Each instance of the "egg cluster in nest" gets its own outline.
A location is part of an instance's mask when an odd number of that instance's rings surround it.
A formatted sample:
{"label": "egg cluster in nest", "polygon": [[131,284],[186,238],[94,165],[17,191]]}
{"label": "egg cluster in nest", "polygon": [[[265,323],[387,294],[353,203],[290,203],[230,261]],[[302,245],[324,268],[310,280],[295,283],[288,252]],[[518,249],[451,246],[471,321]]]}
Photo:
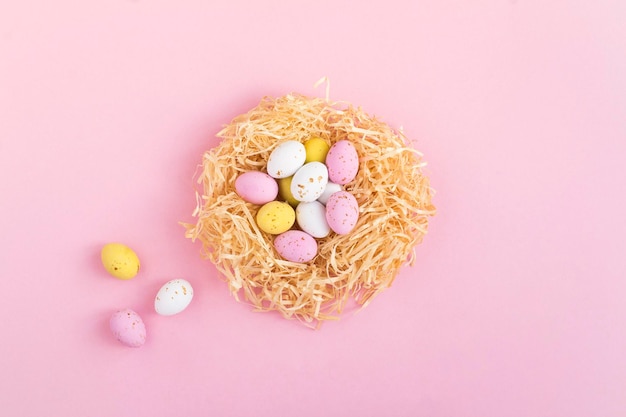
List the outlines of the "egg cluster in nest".
{"label": "egg cluster in nest", "polygon": [[[220,144],[204,153],[198,181],[202,186],[194,214],[196,224],[186,224],[186,237],[202,242],[202,254],[212,262],[225,279],[234,297],[239,300],[241,295],[259,311],[278,311],[286,318],[298,319],[311,326],[317,326],[326,320],[337,319],[351,297],[362,307],[391,285],[403,264],[413,264],[415,248],[427,232],[428,220],[436,211],[431,201],[433,192],[423,171],[422,155],[414,149],[403,134],[352,105],[294,94],[277,98],[267,97],[247,113],[236,117],[218,133]],[[296,263],[282,259],[271,244],[274,236],[260,230],[255,221],[256,206],[243,200],[235,191],[235,180],[240,174],[250,171],[265,171],[269,155],[275,147],[287,140],[305,141],[317,136],[332,144],[345,139],[353,143],[359,156],[359,169],[355,179],[344,187],[359,201],[359,219],[354,229],[347,235],[332,234],[318,241],[318,254],[310,263]]]}

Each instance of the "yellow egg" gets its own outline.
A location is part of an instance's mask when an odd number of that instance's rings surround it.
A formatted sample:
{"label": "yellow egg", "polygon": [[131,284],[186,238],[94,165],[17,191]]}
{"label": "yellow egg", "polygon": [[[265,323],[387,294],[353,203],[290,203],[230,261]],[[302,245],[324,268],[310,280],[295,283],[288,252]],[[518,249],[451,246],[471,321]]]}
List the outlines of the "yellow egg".
{"label": "yellow egg", "polygon": [[280,234],[290,229],[295,221],[295,211],[288,203],[276,201],[272,201],[264,205],[258,210],[256,218],[257,224],[261,230],[267,233],[274,234]]}
{"label": "yellow egg", "polygon": [[120,279],[127,280],[131,279],[136,276],[140,268],[140,262],[138,257],[134,251],[125,245],[118,243],[109,243],[102,248],[101,255],[102,264],[110,274]]}
{"label": "yellow egg", "polygon": [[319,162],[324,163],[329,150],[329,146],[326,141],[318,137],[314,137],[304,142],[305,152],[306,150],[306,156],[305,163],[314,162]]}
{"label": "yellow egg", "polygon": [[289,177],[283,178],[277,180],[279,189],[279,194],[280,198],[290,204],[291,206],[296,207],[300,202],[294,198],[291,189],[291,184],[293,176]]}

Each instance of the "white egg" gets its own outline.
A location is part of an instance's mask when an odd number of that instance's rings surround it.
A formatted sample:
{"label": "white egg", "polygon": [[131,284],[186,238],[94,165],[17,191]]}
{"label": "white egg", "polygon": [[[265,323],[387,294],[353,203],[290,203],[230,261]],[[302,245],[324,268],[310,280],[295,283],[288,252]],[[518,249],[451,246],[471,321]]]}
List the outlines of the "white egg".
{"label": "white egg", "polygon": [[324,205],[318,201],[313,201],[309,202],[300,202],[296,208],[296,219],[299,226],[303,231],[316,238],[323,238],[329,235],[330,229],[326,219],[326,211]]}
{"label": "white egg", "polygon": [[291,176],[304,164],[306,157],[306,151],[304,146],[301,142],[290,140],[279,144],[270,154],[267,164],[267,173],[272,177],[277,179],[284,178]]}
{"label": "white egg", "polygon": [[317,201],[318,201],[325,205],[327,203],[328,199],[332,194],[336,192],[343,191],[343,186],[330,181],[328,181],[328,182],[325,189],[322,194],[318,197]]}
{"label": "white egg", "polygon": [[161,315],[166,316],[174,315],[179,313],[186,309],[190,303],[193,297],[193,290],[189,282],[183,279],[176,279],[167,282],[161,287],[156,296],[154,304],[156,312]]}
{"label": "white egg", "polygon": [[325,165],[319,162],[311,162],[302,166],[293,176],[291,184],[291,191],[294,198],[299,201],[304,202],[308,202],[316,200],[323,192],[326,187],[328,180],[328,171]]}

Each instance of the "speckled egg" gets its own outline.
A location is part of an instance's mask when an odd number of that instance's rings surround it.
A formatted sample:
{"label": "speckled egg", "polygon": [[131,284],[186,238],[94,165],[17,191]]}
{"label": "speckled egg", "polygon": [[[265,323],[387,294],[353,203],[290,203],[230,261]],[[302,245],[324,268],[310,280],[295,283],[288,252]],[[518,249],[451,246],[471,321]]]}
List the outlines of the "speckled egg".
{"label": "speckled egg", "polygon": [[300,202],[294,198],[291,192],[291,183],[294,176],[289,177],[283,178],[277,180],[279,190],[278,194],[280,199],[288,203],[293,207],[296,207]]}
{"label": "speckled egg", "polygon": [[310,162],[301,167],[294,175],[291,184],[291,192],[294,198],[299,201],[309,202],[317,199],[323,192],[326,187],[328,180],[328,171],[325,164],[319,162]]}
{"label": "speckled egg", "polygon": [[317,137],[314,137],[304,142],[305,152],[306,150],[306,156],[305,163],[312,162],[319,162],[324,163],[329,150],[329,146],[327,142],[321,138]]}
{"label": "speckled egg", "polygon": [[296,221],[301,229],[315,238],[323,238],[329,235],[330,231],[326,218],[326,210],[323,204],[318,201],[313,201],[311,202],[301,202],[296,208]]}
{"label": "speckled egg", "polygon": [[136,276],[140,268],[140,262],[136,253],[129,247],[120,243],[109,243],[104,246],[101,251],[101,261],[106,270],[113,276],[123,280],[129,280]]}
{"label": "speckled egg", "polygon": [[271,153],[267,162],[267,171],[270,176],[274,178],[283,178],[291,176],[304,164],[306,157],[306,151],[304,146],[301,142],[290,140],[282,143],[275,148]]}
{"label": "speckled egg", "polygon": [[274,200],[278,194],[278,185],[275,179],[265,173],[257,171],[248,171],[238,176],[235,182],[235,189],[238,195],[245,201],[254,204],[261,205]]}
{"label": "speckled egg", "polygon": [[168,316],[174,315],[179,313],[186,309],[191,302],[193,297],[193,289],[190,283],[183,279],[176,279],[167,282],[160,288],[155,298],[154,305],[156,311],[159,315]]}
{"label": "speckled egg", "polygon": [[258,211],[256,217],[256,221],[259,228],[266,233],[275,234],[283,233],[291,228],[295,221],[295,211],[288,203],[276,201],[272,201],[262,206]]}
{"label": "speckled egg", "polygon": [[343,191],[343,186],[339,184],[334,183],[330,181],[329,180],[322,194],[318,197],[317,201],[318,201],[325,205],[326,204],[329,197],[334,193],[339,191]]}
{"label": "speckled egg", "polygon": [[134,311],[130,309],[124,309],[116,312],[112,315],[109,321],[110,330],[116,338],[118,340],[125,345],[131,347],[140,347],[146,342],[146,329],[143,321],[139,315]]}
{"label": "speckled egg", "polygon": [[295,230],[291,230],[277,236],[274,241],[275,248],[282,258],[291,262],[304,263],[308,262],[315,258],[318,249],[316,240],[311,236],[303,231]]}
{"label": "speckled egg", "polygon": [[335,233],[343,235],[347,234],[354,229],[359,217],[359,208],[358,203],[354,196],[348,192],[344,191],[340,191],[332,194],[329,198],[326,205],[326,218],[329,226]]}
{"label": "speckled egg", "polygon": [[348,183],[355,179],[359,166],[359,161],[357,152],[353,144],[347,140],[340,140],[332,145],[326,157],[326,163],[328,170],[330,181],[343,185]]}

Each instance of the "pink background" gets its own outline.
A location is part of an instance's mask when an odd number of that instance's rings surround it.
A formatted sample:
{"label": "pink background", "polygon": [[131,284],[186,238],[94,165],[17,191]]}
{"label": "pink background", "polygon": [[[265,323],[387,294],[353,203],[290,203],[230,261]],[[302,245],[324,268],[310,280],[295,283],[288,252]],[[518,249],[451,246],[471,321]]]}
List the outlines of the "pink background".
{"label": "pink background", "polygon": [[[240,1],[4,1],[0,7],[0,331],[0,407],[2,416],[496,416],[626,416],[626,287],[624,161],[626,154],[626,4],[622,1],[525,0],[336,2]],[[417,266],[404,269],[394,285],[366,309],[314,332],[273,314],[256,314],[234,301],[210,264],[199,258],[199,246],[185,239],[179,221],[189,221],[195,204],[193,174],[204,150],[216,144],[214,135],[228,120],[254,106],[262,96],[296,92],[324,95],[312,85],[323,75],[331,78],[331,98],[353,102],[417,139],[427,161],[439,211],[419,252]],[[136,249],[144,265],[138,278],[126,283],[107,276],[99,262],[99,249],[108,241],[121,241]],[[192,282],[197,295],[188,310],[176,317],[159,317],[152,310],[153,296],[164,281],[180,277]],[[147,325],[149,341],[140,349],[125,348],[111,337],[106,324],[113,310],[128,307],[138,310]]]}

